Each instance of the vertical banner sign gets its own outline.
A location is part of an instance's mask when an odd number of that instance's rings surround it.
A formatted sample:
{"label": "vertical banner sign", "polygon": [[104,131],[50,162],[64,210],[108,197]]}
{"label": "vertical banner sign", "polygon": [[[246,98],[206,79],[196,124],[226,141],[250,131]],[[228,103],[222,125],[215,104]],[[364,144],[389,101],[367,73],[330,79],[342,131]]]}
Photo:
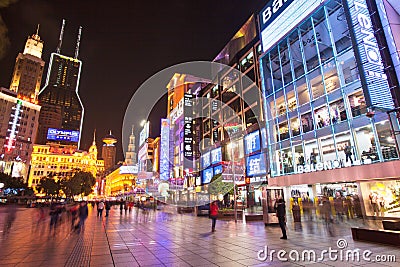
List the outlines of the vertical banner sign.
{"label": "vertical banner sign", "polygon": [[160,179],[163,180],[168,180],[170,175],[170,169],[171,165],[170,163],[169,156],[170,132],[170,124],[169,119],[161,119],[161,127],[160,148]]}
{"label": "vertical banner sign", "polygon": [[368,106],[385,109],[394,109],[394,104],[387,80],[386,74],[384,72],[380,51],[377,41],[374,35],[374,31],[366,1],[367,0],[347,0],[347,7],[351,21],[353,34],[353,38],[355,42],[355,47],[356,57],[358,57],[360,75],[364,93],[366,100]]}
{"label": "vertical banner sign", "polygon": [[[192,124],[193,118],[193,95],[186,93],[184,95],[184,134],[183,139],[184,147],[183,152],[184,150],[184,156],[187,160],[191,160],[193,157],[193,128]],[[184,166],[187,167],[193,167],[191,166]]]}

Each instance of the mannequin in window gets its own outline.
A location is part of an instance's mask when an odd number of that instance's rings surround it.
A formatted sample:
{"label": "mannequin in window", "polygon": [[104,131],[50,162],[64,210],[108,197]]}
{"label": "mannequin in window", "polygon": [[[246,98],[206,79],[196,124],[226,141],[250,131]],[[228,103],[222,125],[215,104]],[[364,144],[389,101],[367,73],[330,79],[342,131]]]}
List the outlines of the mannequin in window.
{"label": "mannequin in window", "polygon": [[349,158],[352,165],[353,163],[353,161],[351,156],[352,156],[351,146],[347,145],[346,146],[344,150],[344,152],[346,156],[346,164],[348,161]]}
{"label": "mannequin in window", "polygon": [[298,164],[300,165],[304,165],[305,161],[304,163],[304,158],[303,154],[300,154],[299,158],[298,159]]}
{"label": "mannequin in window", "polygon": [[323,119],[319,114],[318,117],[318,127],[321,128],[325,126],[325,124]]}

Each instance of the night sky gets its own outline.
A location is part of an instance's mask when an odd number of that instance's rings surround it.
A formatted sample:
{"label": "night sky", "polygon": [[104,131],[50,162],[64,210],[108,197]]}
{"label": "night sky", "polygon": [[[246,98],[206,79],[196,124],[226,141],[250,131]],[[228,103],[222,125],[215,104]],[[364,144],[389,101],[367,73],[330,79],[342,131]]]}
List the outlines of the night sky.
{"label": "night sky", "polygon": [[[219,0],[187,1],[183,0],[165,1],[142,1],[130,0],[126,1],[80,0],[0,0],[0,85],[8,89],[17,53],[22,52],[28,35],[35,33],[37,24],[41,24],[39,34],[44,43],[43,59],[46,63],[43,79],[44,84],[50,56],[57,46],[62,19],[66,19],[66,23],[61,54],[73,57],[79,25],[83,26],[79,57],[83,63],[79,91],[85,110],[81,148],[87,150],[92,141],[94,128],[97,130],[97,143],[100,148],[102,138],[111,130],[118,140],[117,160],[123,160],[121,141],[121,131],[124,113],[129,101],[136,89],[148,78],[164,68],[183,62],[201,60],[212,60],[256,9],[263,5],[268,1],[250,0]],[[159,135],[159,121],[166,113],[166,100],[158,105],[150,118],[152,122],[151,136]],[[142,118],[138,118],[137,129]]]}

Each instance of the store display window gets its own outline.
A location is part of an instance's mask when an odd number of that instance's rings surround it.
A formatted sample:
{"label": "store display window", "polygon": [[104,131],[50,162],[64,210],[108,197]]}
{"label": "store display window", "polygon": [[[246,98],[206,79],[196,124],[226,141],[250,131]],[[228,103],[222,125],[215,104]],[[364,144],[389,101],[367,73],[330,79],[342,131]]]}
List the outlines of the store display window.
{"label": "store display window", "polygon": [[288,125],[287,121],[285,122],[284,122],[280,124],[279,125],[279,130],[280,140],[283,140],[289,138],[289,132]]}
{"label": "store display window", "polygon": [[297,105],[297,104],[294,91],[293,88],[293,83],[290,83],[285,89],[286,93],[287,103],[286,108],[287,106],[287,110],[286,112],[292,111],[296,109]]}
{"label": "store display window", "polygon": [[360,185],[366,213],[366,216],[393,217],[400,217],[400,180],[388,180],[384,181],[362,182],[361,181]]}
{"label": "store display window", "polygon": [[300,48],[299,35],[297,29],[290,34],[289,39],[291,58],[294,69],[295,77],[298,78],[303,75],[304,75],[305,71],[304,72],[303,60]]}
{"label": "store display window", "polygon": [[292,153],[291,148],[286,148],[288,149],[283,149],[281,155],[281,163],[283,167],[283,170],[285,174],[292,173],[294,172],[294,166],[293,161],[294,159]]}
{"label": "store display window", "polygon": [[344,106],[344,102],[342,99],[332,103],[329,105],[330,109],[331,120],[333,124],[343,121],[347,120],[347,116],[346,111]]}
{"label": "store display window", "polygon": [[328,29],[328,23],[325,17],[325,14],[324,9],[320,9],[317,13],[312,16],[313,22],[314,24],[316,40],[318,45],[318,49],[320,54],[320,58],[322,63],[327,61],[333,57],[333,49],[332,44],[330,39],[330,35]]}
{"label": "store display window", "polygon": [[324,77],[325,88],[327,93],[329,93],[339,88],[340,86],[339,78],[338,77],[336,65],[334,61],[332,60],[327,63],[323,65]]}
{"label": "store display window", "polygon": [[371,125],[368,125],[368,126],[356,129],[355,134],[356,139],[357,143],[357,148],[361,156],[361,159],[363,163],[369,163],[377,161],[379,161],[379,157],[377,152],[375,140]]}
{"label": "store display window", "polygon": [[303,132],[304,133],[308,132],[314,129],[314,126],[312,116],[310,112],[302,115],[301,116],[301,121]]}
{"label": "store display window", "polygon": [[398,158],[395,141],[392,135],[392,133],[390,124],[391,123],[387,120],[376,124],[376,127],[378,135],[381,150],[382,154],[384,160],[394,159]]}
{"label": "store display window", "polygon": [[353,50],[351,49],[342,55],[338,57],[337,62],[338,60],[338,64],[339,72],[343,75],[345,84],[348,84],[353,82],[357,80],[359,80],[359,75],[357,67],[356,61]]}
{"label": "store display window", "polygon": [[316,108],[314,112],[317,128],[322,128],[329,125],[330,123],[328,108],[325,106],[322,107],[317,109]]}
{"label": "store display window", "polygon": [[341,1],[331,1],[327,3],[328,18],[336,48],[338,54],[345,50],[351,47],[351,42],[349,30],[347,25],[348,25],[344,11]]}
{"label": "store display window", "polygon": [[298,136],[300,133],[300,121],[298,117],[297,117],[290,119],[290,125],[293,138],[294,136]]}
{"label": "store display window", "polygon": [[296,81],[296,87],[298,96],[299,106],[301,106],[305,104],[310,102],[310,98],[308,89],[305,77],[303,77]]}
{"label": "store display window", "polygon": [[322,96],[325,92],[323,83],[322,82],[322,76],[320,68],[316,69],[311,73],[310,72],[309,78],[312,91],[312,95],[313,99],[315,99]]}
{"label": "store display window", "polygon": [[305,159],[302,145],[298,145],[294,147],[294,153],[295,151],[294,157],[294,161],[296,165],[304,165],[305,163]]}
{"label": "store display window", "polygon": [[361,115],[367,113],[367,108],[365,99],[362,90],[360,89],[355,93],[351,95],[348,97],[351,109],[352,115],[354,117],[360,116]]}
{"label": "store display window", "polygon": [[318,146],[317,141],[313,141],[305,143],[304,148],[305,160],[306,164],[315,164],[319,162],[320,162],[320,155]]}

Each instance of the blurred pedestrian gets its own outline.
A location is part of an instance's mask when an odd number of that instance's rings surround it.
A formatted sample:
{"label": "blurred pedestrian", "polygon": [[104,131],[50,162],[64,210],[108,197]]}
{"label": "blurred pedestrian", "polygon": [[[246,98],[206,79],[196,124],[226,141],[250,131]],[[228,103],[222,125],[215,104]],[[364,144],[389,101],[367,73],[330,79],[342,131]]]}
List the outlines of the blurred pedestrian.
{"label": "blurred pedestrian", "polygon": [[79,210],[79,226],[78,233],[79,233],[84,230],[85,222],[88,216],[88,210],[87,203],[83,201],[80,203]]}
{"label": "blurred pedestrian", "polygon": [[287,239],[286,226],[286,208],[284,200],[281,197],[276,203],[276,214],[278,218],[279,223],[282,233],[282,237],[279,238],[281,239]]}
{"label": "blurred pedestrian", "polygon": [[210,217],[212,221],[212,232],[215,232],[216,221],[218,216],[219,207],[218,206],[217,201],[213,201],[210,205]]}
{"label": "blurred pedestrian", "polygon": [[13,204],[9,205],[8,205],[6,210],[7,216],[4,223],[3,234],[3,236],[7,235],[10,231],[13,223],[16,217],[16,206]]}
{"label": "blurred pedestrian", "polygon": [[124,205],[124,201],[121,197],[120,201],[119,205],[120,203],[120,213],[122,216],[124,206],[125,204]]}
{"label": "blurred pedestrian", "polygon": [[109,216],[109,212],[111,208],[111,205],[110,201],[106,201],[105,206],[106,213],[105,217],[108,217]]}
{"label": "blurred pedestrian", "polygon": [[105,205],[104,206],[104,202],[102,200],[98,203],[97,208],[98,212],[97,217],[102,217],[102,213]]}

